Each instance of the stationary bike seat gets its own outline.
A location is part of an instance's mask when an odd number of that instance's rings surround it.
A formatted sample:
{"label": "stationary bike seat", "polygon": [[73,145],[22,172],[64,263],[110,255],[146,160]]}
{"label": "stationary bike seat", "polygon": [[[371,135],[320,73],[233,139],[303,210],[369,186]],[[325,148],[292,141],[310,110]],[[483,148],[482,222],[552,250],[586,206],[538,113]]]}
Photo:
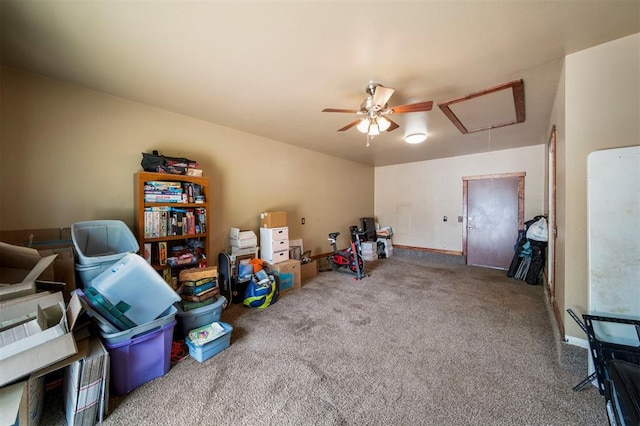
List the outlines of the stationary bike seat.
{"label": "stationary bike seat", "polygon": [[333,232],[335,233],[330,233],[329,236],[331,239],[336,239],[340,234],[340,232]]}

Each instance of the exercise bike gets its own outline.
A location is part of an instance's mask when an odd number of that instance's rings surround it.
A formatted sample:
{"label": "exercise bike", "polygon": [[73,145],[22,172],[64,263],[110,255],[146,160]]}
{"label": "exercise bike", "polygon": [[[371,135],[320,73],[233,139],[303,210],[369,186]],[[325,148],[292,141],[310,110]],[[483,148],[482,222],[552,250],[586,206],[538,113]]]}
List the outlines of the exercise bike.
{"label": "exercise bike", "polygon": [[354,225],[350,229],[352,236],[349,247],[344,250],[337,250],[336,241],[341,232],[336,232],[328,234],[328,239],[332,245],[333,253],[327,257],[333,271],[338,271],[344,268],[356,275],[356,279],[361,279],[367,276],[364,274],[365,268],[365,263],[360,253],[360,237],[365,235],[367,231],[359,230]]}

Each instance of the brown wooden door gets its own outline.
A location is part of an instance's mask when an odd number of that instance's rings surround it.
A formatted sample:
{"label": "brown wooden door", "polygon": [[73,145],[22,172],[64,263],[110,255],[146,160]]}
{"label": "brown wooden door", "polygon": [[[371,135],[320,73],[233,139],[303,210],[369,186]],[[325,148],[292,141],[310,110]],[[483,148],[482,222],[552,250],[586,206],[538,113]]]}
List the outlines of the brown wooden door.
{"label": "brown wooden door", "polygon": [[515,246],[523,218],[521,211],[523,192],[524,176],[510,175],[502,177],[474,178],[466,180],[466,246],[467,264],[507,270],[513,258]]}

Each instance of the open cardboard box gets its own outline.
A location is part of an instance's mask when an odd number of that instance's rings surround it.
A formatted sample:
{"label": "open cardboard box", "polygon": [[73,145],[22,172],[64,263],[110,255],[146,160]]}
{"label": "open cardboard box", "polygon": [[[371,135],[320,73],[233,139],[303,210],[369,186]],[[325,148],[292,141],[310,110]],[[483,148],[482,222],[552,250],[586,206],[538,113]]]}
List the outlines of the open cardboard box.
{"label": "open cardboard box", "polygon": [[36,289],[35,281],[39,278],[46,280],[53,280],[53,269],[52,264],[58,255],[54,254],[42,257],[38,251],[32,248],[22,247],[0,242],[0,301],[11,299],[35,293]]}
{"label": "open cardboard box", "polygon": [[44,402],[44,377],[34,377],[24,381],[0,388],[0,425],[23,425],[28,426],[38,424],[42,413]]}
{"label": "open cardboard box", "polygon": [[65,364],[71,362],[68,358],[78,353],[75,336],[72,332],[76,325],[76,321],[83,311],[77,296],[73,296],[66,310],[62,293],[58,292],[38,298],[31,299],[19,304],[11,305],[0,310],[0,324],[5,324],[5,328],[0,334],[0,387],[63,361],[54,368],[61,368]]}
{"label": "open cardboard box", "polygon": [[[65,283],[65,287],[63,291],[65,302],[69,302],[71,298],[71,294],[76,287],[76,277],[74,248],[70,228],[48,228],[46,229],[32,229],[5,231],[0,231],[0,241],[19,247],[26,248],[30,248],[38,252],[41,257],[46,257],[53,254],[58,255],[53,262],[53,275],[52,279],[57,282],[61,282]],[[50,281],[51,277],[46,276],[42,276],[41,279]],[[3,263],[2,258],[0,255],[0,263]],[[4,282],[1,278],[0,282]]]}
{"label": "open cardboard box", "polygon": [[[49,373],[64,367],[76,361],[86,358],[89,352],[89,339],[84,339],[77,342],[78,348],[78,353],[60,362],[38,371],[32,374],[25,380],[0,388],[0,425],[13,424],[17,421],[17,425],[23,425],[27,426],[38,425],[44,408],[44,376]],[[103,402],[106,408],[108,405],[108,392],[105,392],[105,398]],[[104,414],[107,414],[106,409]]]}

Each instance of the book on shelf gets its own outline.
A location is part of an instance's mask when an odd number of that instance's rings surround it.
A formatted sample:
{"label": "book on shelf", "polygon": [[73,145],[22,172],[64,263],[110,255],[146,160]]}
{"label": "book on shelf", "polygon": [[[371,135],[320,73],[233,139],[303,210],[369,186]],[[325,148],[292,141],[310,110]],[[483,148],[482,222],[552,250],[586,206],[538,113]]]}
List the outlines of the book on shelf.
{"label": "book on shelf", "polygon": [[215,297],[211,297],[199,302],[191,302],[183,300],[182,301],[181,303],[183,311],[188,311],[212,304],[215,300],[216,301]]}
{"label": "book on shelf", "polygon": [[144,194],[147,195],[182,195],[183,191],[182,189],[159,189],[161,190],[153,189],[146,189],[145,187]]}
{"label": "book on shelf", "polygon": [[147,263],[151,264],[152,262],[152,247],[151,243],[144,243],[144,257],[147,262]]}
{"label": "book on shelf", "polygon": [[168,206],[155,206],[153,207],[145,207],[144,212],[144,238],[155,238],[168,236],[185,235],[193,235],[206,232],[206,208],[198,208],[194,209],[190,208],[185,209]]}
{"label": "book on shelf", "polygon": [[173,190],[177,190],[181,191],[183,190],[181,182],[169,181],[147,181],[144,185],[144,190],[169,190],[167,191]]}
{"label": "book on shelf", "polygon": [[196,219],[196,225],[199,226],[199,233],[205,233],[207,232],[206,225],[206,208],[202,208],[200,207],[195,209]]}
{"label": "book on shelf", "polygon": [[167,258],[167,263],[171,266],[173,267],[178,266],[195,264],[197,261],[197,257],[192,254],[190,255],[178,257],[171,257]]}
{"label": "book on shelf", "polygon": [[217,286],[210,289],[199,295],[194,295],[182,294],[181,297],[183,301],[194,302],[201,302],[208,299],[213,297],[219,294],[219,289]]}
{"label": "book on shelf", "polygon": [[216,280],[216,277],[212,276],[210,277],[204,277],[200,279],[196,280],[191,280],[181,281],[181,285],[191,287],[196,287],[214,280]]}
{"label": "book on shelf", "polygon": [[185,202],[182,194],[144,194],[144,201],[147,203],[180,203]]}
{"label": "book on shelf", "polygon": [[182,286],[182,293],[187,295],[191,295],[198,296],[203,294],[211,289],[218,284],[212,280],[197,286]]}
{"label": "book on shelf", "polygon": [[158,260],[159,264],[163,266],[167,264],[167,243],[165,242],[159,242],[158,245]]}

